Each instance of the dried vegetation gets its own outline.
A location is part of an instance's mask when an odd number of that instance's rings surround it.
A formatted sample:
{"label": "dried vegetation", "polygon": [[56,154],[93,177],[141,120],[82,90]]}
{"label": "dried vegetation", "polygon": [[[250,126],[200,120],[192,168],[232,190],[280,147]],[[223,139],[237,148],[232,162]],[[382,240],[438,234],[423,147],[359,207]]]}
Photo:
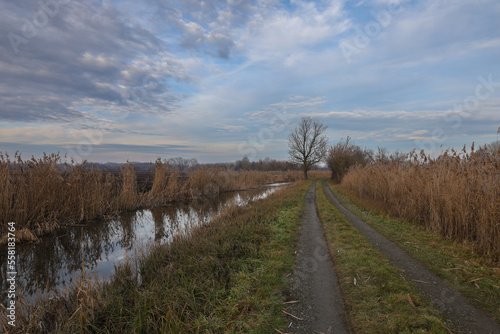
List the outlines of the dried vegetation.
{"label": "dried vegetation", "polygon": [[161,205],[174,201],[187,200],[200,196],[213,195],[224,192],[252,188],[268,183],[294,181],[300,179],[301,175],[299,171],[278,172],[244,171],[239,172],[213,167],[202,167],[182,172],[167,163],[157,160],[151,172],[154,177],[150,186],[142,187],[138,185],[138,175],[132,164],[122,166],[120,172],[107,172],[93,167],[89,169],[85,161],[81,163],[63,163],[60,154],[44,154],[42,158],[23,160],[17,152],[12,160],[7,154],[0,153],[0,235],[6,235],[7,222],[11,221],[16,222],[16,229],[24,232],[17,237],[26,236],[25,241],[36,240],[36,236],[49,232],[64,224],[72,224],[90,220],[106,214],[146,207]]}
{"label": "dried vegetation", "polygon": [[285,274],[292,269],[294,261],[294,244],[303,207],[303,195],[309,184],[298,182],[292,186],[278,190],[278,194],[245,207],[229,206],[209,224],[197,226],[183,234],[179,234],[168,244],[148,244],[137,253],[130,254],[124,262],[116,266],[113,277],[107,282],[98,282],[84,273],[81,278],[76,277],[69,288],[54,293],[51,297],[40,295],[31,303],[21,297],[16,300],[16,327],[7,326],[5,307],[0,304],[0,332],[13,333],[237,333],[271,333],[273,329],[286,326],[282,313],[283,305],[282,290],[286,287]]}
{"label": "dried vegetation", "polygon": [[473,144],[470,153],[464,148],[461,152],[447,151],[437,158],[431,158],[422,151],[420,154],[413,152],[405,159],[398,161],[388,161],[352,168],[341,183],[342,188],[352,193],[369,205],[394,216],[408,220],[429,230],[435,231],[446,237],[471,245],[475,251],[494,263],[500,261],[500,151],[492,151],[484,147],[475,152]]}

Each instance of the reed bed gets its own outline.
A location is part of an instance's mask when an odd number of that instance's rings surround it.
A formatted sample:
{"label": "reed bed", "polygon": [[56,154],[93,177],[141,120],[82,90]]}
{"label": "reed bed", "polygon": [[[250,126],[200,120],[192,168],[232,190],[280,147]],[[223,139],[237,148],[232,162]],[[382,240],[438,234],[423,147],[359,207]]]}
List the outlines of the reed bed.
{"label": "reed bed", "polygon": [[[7,155],[0,153],[0,235],[6,236],[7,222],[16,222],[16,229],[25,231],[17,235],[19,241],[33,241],[38,236],[53,230],[64,224],[73,224],[91,220],[106,214],[146,207],[162,205],[175,201],[188,200],[196,197],[214,195],[224,192],[254,188],[267,183],[296,181],[301,178],[299,171],[280,172],[243,171],[239,172],[212,167],[202,167],[182,172],[165,162],[157,160],[154,167],[154,178],[150,187],[138,187],[137,173],[131,163],[124,165],[118,173],[86,167],[86,161],[79,163],[63,163],[60,154],[45,154],[39,159],[23,160],[17,152],[12,159]],[[0,242],[5,241],[5,236]]]}
{"label": "reed bed", "polygon": [[365,204],[396,217],[408,220],[429,230],[435,231],[446,237],[471,245],[474,250],[488,260],[498,263],[500,259],[500,151],[493,152],[485,147],[475,151],[473,145],[470,153],[465,148],[460,152],[451,150],[434,159],[422,152],[413,152],[400,161],[379,162],[363,167],[353,167],[342,181],[341,188],[353,194]]}
{"label": "reed bed", "polygon": [[117,208],[115,199],[117,195],[115,180],[97,169],[85,170],[84,163],[61,164],[61,157],[57,154],[44,154],[42,158],[23,161],[17,153],[11,161],[8,155],[0,154],[0,231],[2,235],[6,234],[7,222],[12,221],[16,223],[16,230],[26,229],[38,235],[51,231],[59,226],[61,222],[72,223],[95,217],[106,212],[115,211]]}
{"label": "reed bed", "polygon": [[0,332],[19,333],[232,333],[271,333],[276,328],[286,327],[287,322],[281,311],[284,307],[282,292],[286,287],[285,276],[294,266],[294,245],[304,204],[303,197],[309,185],[303,181],[292,186],[278,190],[279,194],[254,203],[247,207],[229,206],[210,224],[200,225],[174,238],[171,243],[162,245],[147,244],[141,251],[130,254],[126,261],[116,267],[113,277],[108,282],[97,282],[84,274],[72,286],[49,297],[40,295],[33,304],[21,300],[17,300],[16,327],[8,327],[5,311],[0,303]]}

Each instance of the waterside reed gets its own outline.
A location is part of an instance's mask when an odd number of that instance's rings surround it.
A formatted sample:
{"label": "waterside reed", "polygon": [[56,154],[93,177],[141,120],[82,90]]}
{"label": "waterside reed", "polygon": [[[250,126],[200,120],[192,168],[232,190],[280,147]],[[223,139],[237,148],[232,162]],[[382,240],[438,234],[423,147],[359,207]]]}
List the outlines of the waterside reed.
{"label": "waterside reed", "polygon": [[16,303],[16,327],[8,326],[5,307],[0,304],[0,332],[13,333],[226,333],[271,333],[273,329],[286,326],[286,321],[282,314],[283,304],[282,290],[286,287],[285,275],[293,269],[296,235],[304,205],[303,196],[309,184],[298,181],[295,185],[278,190],[274,195],[245,207],[233,205],[226,208],[209,224],[199,225],[177,236],[168,244],[147,244],[139,251],[129,255],[124,262],[116,266],[113,277],[107,282],[97,282],[84,273],[80,279],[75,278],[71,286],[50,296],[39,295],[33,304],[19,297]]}
{"label": "waterside reed", "polygon": [[215,195],[223,192],[253,188],[267,183],[293,181],[300,179],[300,171],[281,172],[243,171],[239,172],[212,167],[201,167],[182,172],[165,162],[158,159],[152,169],[153,178],[151,187],[141,190],[138,186],[137,174],[132,163],[122,166],[119,173],[101,170],[94,167],[89,168],[85,161],[81,163],[63,163],[60,154],[45,154],[39,159],[23,160],[17,152],[12,159],[7,155],[0,152],[0,235],[5,236],[7,229],[7,222],[16,222],[16,229],[24,231],[25,240],[36,240],[36,236],[49,232],[64,224],[73,224],[91,220],[105,214],[111,214],[121,211],[161,205],[174,201],[187,200],[200,196]]}

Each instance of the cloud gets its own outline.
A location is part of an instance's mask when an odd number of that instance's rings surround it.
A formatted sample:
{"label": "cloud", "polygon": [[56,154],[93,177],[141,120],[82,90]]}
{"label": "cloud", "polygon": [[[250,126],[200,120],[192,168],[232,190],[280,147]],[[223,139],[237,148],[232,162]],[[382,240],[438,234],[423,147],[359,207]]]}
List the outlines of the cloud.
{"label": "cloud", "polygon": [[413,112],[401,110],[402,111],[392,111],[370,110],[356,110],[352,111],[340,111],[320,112],[310,113],[311,116],[321,118],[334,118],[357,119],[361,120],[378,119],[391,119],[414,120],[420,119],[427,120],[438,119],[450,112],[448,111],[425,110],[413,111]]}
{"label": "cloud", "polygon": [[[141,161],[150,162],[161,156],[165,157],[180,156],[198,156],[203,152],[191,146],[175,145],[138,145],[116,144],[100,144],[87,147],[83,149],[90,151],[93,157],[93,162],[124,162],[123,155],[126,154],[131,161]],[[40,152],[51,153],[59,152],[63,158],[66,156],[66,159],[77,158],[77,162],[81,162],[78,158],[78,153],[82,145],[50,144],[35,144],[0,142],[0,146],[11,152],[20,151],[24,160],[32,155],[38,156]]]}
{"label": "cloud", "polygon": [[258,11],[257,1],[225,0],[196,1],[190,0],[179,1],[167,0],[150,0],[146,2],[151,11],[149,22],[154,25],[169,26],[172,32],[180,34],[180,38],[171,39],[173,43],[177,43],[185,49],[195,51],[221,59],[229,59],[236,46],[237,30],[245,25],[250,18]]}
{"label": "cloud", "polygon": [[[286,154],[286,136],[301,116],[315,116],[326,123],[332,140],[349,135],[371,145],[415,145],[414,140],[434,137],[434,129],[442,128],[451,145],[483,136],[494,123],[498,129],[498,88],[473,112],[463,117],[458,129],[444,117],[453,114],[455,105],[474,95],[479,76],[498,82],[500,41],[497,35],[500,3],[494,0],[482,0],[474,3],[464,0],[401,1],[402,11],[392,16],[389,24],[348,64],[339,48],[339,41],[356,35],[377,18],[371,13],[386,10],[397,1],[296,0],[287,2],[275,0],[170,0],[120,1],[116,0],[58,1],[60,7],[43,11],[38,0],[18,1],[0,0],[0,77],[0,149],[36,143],[51,148],[77,144],[85,139],[84,132],[103,134],[103,140],[96,144],[149,145],[151,152],[163,144],[189,146],[184,153],[197,152],[208,160],[241,158],[237,145],[278,121],[283,124],[273,141],[259,147],[259,155]],[[123,146],[114,146],[115,152],[91,153],[100,160],[123,153],[123,160],[140,154]]]}
{"label": "cloud", "polygon": [[222,125],[214,125],[211,127],[218,129],[229,132],[237,132],[246,130],[247,128],[246,126],[238,125],[226,125],[220,124]]}
{"label": "cloud", "polygon": [[292,96],[287,97],[286,101],[271,104],[270,107],[291,108],[301,108],[318,106],[326,103],[325,97],[316,97],[312,98],[300,96],[296,96],[292,95]]}
{"label": "cloud", "polygon": [[[382,52],[386,55],[393,55],[389,58],[392,63],[410,62],[415,66],[420,64],[419,60],[424,63],[430,61],[434,63],[448,59],[457,54],[466,54],[482,48],[498,48],[498,37],[491,32],[491,27],[495,25],[496,19],[500,11],[500,4],[493,0],[485,0],[478,3],[472,3],[468,1],[455,1],[443,0],[433,1],[427,0],[418,5],[402,3],[402,12],[393,17],[391,23],[381,34],[377,42],[373,42],[373,52]],[[478,36],[484,36],[479,41]],[[479,17],[482,22],[477,22]]]}
{"label": "cloud", "polygon": [[406,3],[404,2],[408,2],[411,0],[373,0],[373,3],[377,5],[385,6],[390,5],[400,5]]}
{"label": "cloud", "polygon": [[415,131],[411,134],[414,135],[420,135],[430,132],[427,130],[418,130],[416,131]]}
{"label": "cloud", "polygon": [[290,122],[302,112],[305,115],[314,115],[313,110],[327,102],[325,97],[311,97],[296,95],[287,95],[282,101],[270,104],[262,110],[245,113],[249,120],[263,120],[268,122],[277,117],[282,120],[285,119]]}
{"label": "cloud", "polygon": [[[167,144],[161,145],[141,145],[121,144],[112,143],[108,144],[93,145],[92,149],[99,153],[114,152],[118,151],[159,154],[160,153],[184,152],[189,151],[194,152],[198,151],[194,147],[187,145],[171,145]],[[69,149],[75,149],[78,147],[74,145],[64,145],[64,148]]]}
{"label": "cloud", "polygon": [[[53,8],[53,16],[45,14],[37,1],[8,2],[1,16],[7,19],[0,24],[0,36],[18,36],[24,42],[17,45],[7,38],[0,40],[0,75],[2,79],[0,86],[0,120],[79,122],[89,118],[81,111],[91,100],[93,108],[104,110],[111,107],[115,109],[124,108],[128,113],[149,111],[168,112],[175,108],[175,103],[179,101],[180,95],[169,91],[169,82],[189,80],[189,76],[180,63],[173,59],[164,42],[148,30],[139,26],[131,26],[110,1],[72,1]],[[47,18],[41,26],[36,19],[43,14]],[[25,32],[30,29],[36,31],[30,35]]]}
{"label": "cloud", "polygon": [[241,48],[245,49],[251,62],[263,61],[273,64],[285,62],[289,66],[296,64],[294,59],[300,59],[307,56],[309,50],[320,46],[329,39],[347,30],[351,25],[345,14],[342,1],[309,2],[297,0],[293,2],[294,6],[293,11],[280,9],[254,16],[248,24],[246,33],[240,40]]}

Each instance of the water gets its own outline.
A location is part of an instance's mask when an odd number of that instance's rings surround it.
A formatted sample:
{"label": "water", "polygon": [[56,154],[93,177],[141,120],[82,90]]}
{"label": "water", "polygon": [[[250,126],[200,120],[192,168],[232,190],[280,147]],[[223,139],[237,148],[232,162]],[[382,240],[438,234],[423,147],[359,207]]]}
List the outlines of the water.
{"label": "water", "polygon": [[[140,251],[142,245],[149,243],[168,243],[174,235],[184,232],[196,225],[208,223],[223,209],[231,204],[244,205],[251,201],[267,197],[284,184],[273,184],[259,189],[222,194],[215,197],[195,200],[187,204],[178,203],[167,206],[144,210],[125,212],[115,217],[105,217],[101,220],[84,226],[74,226],[61,229],[52,235],[42,237],[38,244],[16,244],[17,287],[23,291],[23,296],[31,300],[37,290],[43,293],[66,286],[76,277],[80,277],[84,266],[85,274],[101,279],[107,279],[112,275],[115,265],[125,258],[127,254],[132,255]],[[3,245],[0,249],[0,283],[2,294],[2,301],[6,300],[7,247]]]}

